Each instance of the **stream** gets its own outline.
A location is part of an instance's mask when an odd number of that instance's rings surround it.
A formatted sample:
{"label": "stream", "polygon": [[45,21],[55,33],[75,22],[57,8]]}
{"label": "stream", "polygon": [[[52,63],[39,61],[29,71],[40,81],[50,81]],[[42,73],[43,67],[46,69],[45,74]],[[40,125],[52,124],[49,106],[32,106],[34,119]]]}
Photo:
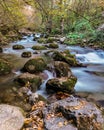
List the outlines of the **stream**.
{"label": "stream", "polygon": [[[71,69],[73,73],[77,78],[78,79],[76,84],[75,86],[75,90],[78,95],[99,101],[104,101],[104,51],[102,50],[95,50],[87,47],[83,48],[78,46],[70,46],[59,44],[59,50],[62,50],[69,49],[72,54],[75,54],[76,58],[79,62],[84,64],[87,67],[79,67],[71,68]],[[27,51],[31,51],[32,53],[32,57],[39,55],[43,55],[41,54],[44,52],[40,51],[39,54],[34,54],[35,50],[32,50],[31,48],[32,46],[37,44],[37,42],[35,41],[33,41],[33,35],[29,35],[31,36],[24,36],[22,40],[14,42],[8,45],[3,48],[3,54],[1,54],[1,57],[4,57],[8,55],[8,57],[6,57],[16,64],[14,71],[13,70],[14,75],[13,75],[8,78],[8,77],[4,80],[2,77],[0,80],[0,86],[1,86],[0,90],[4,90],[1,88],[4,88],[4,83],[6,87],[6,83],[8,84],[7,86],[9,87],[8,81],[12,80],[12,78],[20,74],[21,72],[19,71],[21,67],[29,58],[22,58],[21,56],[22,52]],[[44,96],[45,94],[45,85],[47,81],[47,80],[53,78],[53,77],[52,73],[47,70],[45,70],[45,74],[46,72],[48,76],[48,79],[42,83],[44,84],[41,85],[41,89],[36,92]],[[26,48],[22,50],[14,50],[13,51],[12,46],[16,44],[20,44],[24,46]],[[20,64],[17,63],[19,62]],[[11,87],[11,82],[10,85]]]}

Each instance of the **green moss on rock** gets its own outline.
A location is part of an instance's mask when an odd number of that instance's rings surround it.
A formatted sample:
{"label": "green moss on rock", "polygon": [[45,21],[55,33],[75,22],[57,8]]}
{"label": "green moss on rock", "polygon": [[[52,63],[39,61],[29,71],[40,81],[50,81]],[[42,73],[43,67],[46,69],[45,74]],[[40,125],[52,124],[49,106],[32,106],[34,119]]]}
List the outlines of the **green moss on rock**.
{"label": "green moss on rock", "polygon": [[36,45],[31,48],[34,50],[43,50],[48,49],[44,46]]}
{"label": "green moss on rock", "polygon": [[74,90],[75,83],[77,82],[77,78],[73,76],[70,77],[66,78],[68,77],[62,78],[56,78],[48,80],[48,82],[46,84],[46,89],[47,93],[55,93],[60,91],[70,93],[72,93]]}
{"label": "green moss on rock", "polygon": [[54,63],[54,67],[56,74],[57,77],[69,77],[73,74],[72,73],[70,69],[68,64],[64,62],[60,61],[55,61]]}
{"label": "green moss on rock", "polygon": [[2,59],[0,59],[0,75],[5,75],[11,73],[12,69],[12,68],[11,64],[7,61]]}
{"label": "green moss on rock", "polygon": [[50,43],[48,47],[51,48],[55,49],[59,47],[57,43],[53,42],[55,43]]}
{"label": "green moss on rock", "polygon": [[13,49],[17,50],[26,48],[22,45],[16,44],[17,45],[13,45]]}
{"label": "green moss on rock", "polygon": [[47,43],[53,43],[55,40],[55,38],[53,37],[48,37],[47,39]]}
{"label": "green moss on rock", "polygon": [[26,72],[33,73],[42,72],[46,67],[47,66],[44,59],[41,57],[36,57],[38,58],[30,59],[29,62],[28,60],[24,66],[23,70],[28,71]]}
{"label": "green moss on rock", "polygon": [[47,43],[47,39],[45,38],[39,38],[37,41],[40,43],[45,43],[43,44]]}
{"label": "green moss on rock", "polygon": [[61,61],[65,62],[69,64],[69,66],[79,66],[80,65],[76,60],[75,56],[71,54],[70,53],[67,49],[66,51],[62,52],[55,51],[52,56],[55,61]]}
{"label": "green moss on rock", "polygon": [[13,81],[15,81],[21,85],[23,86],[27,86],[26,85],[28,82],[31,86],[34,92],[35,89],[36,91],[38,87],[39,89],[39,87],[42,83],[42,78],[39,76],[32,74],[28,73],[24,73],[20,75]]}

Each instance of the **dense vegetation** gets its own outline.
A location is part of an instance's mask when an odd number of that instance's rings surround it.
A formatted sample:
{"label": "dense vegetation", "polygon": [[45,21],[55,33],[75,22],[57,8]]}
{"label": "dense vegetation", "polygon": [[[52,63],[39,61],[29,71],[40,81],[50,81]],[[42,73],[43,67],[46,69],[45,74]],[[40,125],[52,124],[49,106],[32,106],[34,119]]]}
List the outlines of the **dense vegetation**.
{"label": "dense vegetation", "polygon": [[104,14],[103,9],[104,11],[104,1],[102,0],[51,0],[5,0],[1,0],[0,5],[0,18],[1,16],[0,23],[0,39],[1,43],[6,43],[11,36],[15,39],[20,29],[22,28],[49,33],[54,34],[66,34],[69,39],[66,43],[70,43],[72,44],[84,41],[88,41],[92,42],[99,41],[101,42],[104,41],[104,35],[102,31],[98,31],[97,29],[99,25],[103,24]]}

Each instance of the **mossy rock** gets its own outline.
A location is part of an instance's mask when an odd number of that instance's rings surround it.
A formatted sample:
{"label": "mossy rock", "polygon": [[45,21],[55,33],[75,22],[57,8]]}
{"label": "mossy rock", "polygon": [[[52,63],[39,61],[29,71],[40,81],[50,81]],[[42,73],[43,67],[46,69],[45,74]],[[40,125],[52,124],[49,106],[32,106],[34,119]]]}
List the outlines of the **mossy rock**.
{"label": "mossy rock", "polygon": [[46,89],[47,93],[52,93],[61,92],[59,91],[64,92],[70,93],[74,92],[74,87],[77,81],[77,78],[73,76],[67,78],[66,77],[62,78],[56,78],[48,80],[48,82],[46,84]]}
{"label": "mossy rock", "polygon": [[25,63],[23,70],[29,72],[29,73],[33,73],[42,72],[47,66],[44,59],[41,57],[36,57],[38,58],[31,59]]}
{"label": "mossy rock", "polygon": [[55,43],[50,43],[48,47],[48,48],[52,48],[55,49],[59,47],[57,43],[53,42]]}
{"label": "mossy rock", "polygon": [[45,38],[39,38],[37,41],[40,43],[45,43],[43,44],[47,43],[47,39]]}
{"label": "mossy rock", "polygon": [[36,90],[38,89],[36,88],[40,88],[39,87],[42,83],[42,78],[39,76],[32,74],[28,73],[24,73],[20,75],[13,81],[15,81],[21,85],[24,86],[26,86],[27,83],[30,83],[31,86],[33,91]]}
{"label": "mossy rock", "polygon": [[34,50],[43,50],[48,49],[44,46],[36,45],[31,48]]}
{"label": "mossy rock", "polygon": [[70,54],[70,51],[66,50],[67,51],[61,52],[55,51],[52,56],[55,61],[61,61],[65,62],[69,64],[69,66],[73,66],[73,67],[81,65],[77,62],[77,61],[74,55]]}
{"label": "mossy rock", "polygon": [[13,49],[15,50],[24,49],[26,48],[22,45],[16,44],[17,45],[13,45]]}
{"label": "mossy rock", "polygon": [[4,52],[3,51],[2,47],[0,47],[0,53]]}
{"label": "mossy rock", "polygon": [[27,51],[28,52],[23,52],[21,56],[25,58],[28,58],[32,56],[31,52]]}
{"label": "mossy rock", "polygon": [[11,73],[12,69],[12,68],[11,64],[7,61],[2,59],[0,59],[0,75],[5,75]]}
{"label": "mossy rock", "polygon": [[68,64],[64,62],[59,61],[55,61],[54,64],[54,68],[56,73],[56,77],[69,77],[73,74],[72,73],[70,69]]}
{"label": "mossy rock", "polygon": [[47,39],[47,43],[53,43],[55,40],[55,38],[53,37],[48,37]]}

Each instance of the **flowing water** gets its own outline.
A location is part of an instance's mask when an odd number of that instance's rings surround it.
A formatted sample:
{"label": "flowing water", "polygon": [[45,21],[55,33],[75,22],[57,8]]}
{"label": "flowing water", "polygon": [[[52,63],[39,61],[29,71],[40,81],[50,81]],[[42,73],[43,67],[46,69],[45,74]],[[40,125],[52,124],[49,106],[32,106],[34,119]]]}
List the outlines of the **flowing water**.
{"label": "flowing water", "polygon": [[[83,63],[86,67],[76,67],[76,68],[71,68],[74,74],[78,78],[78,80],[75,86],[75,89],[77,93],[84,93],[84,94],[89,94],[91,96],[92,95],[91,99],[93,97],[93,95],[95,95],[95,99],[97,94],[97,98],[98,100],[104,100],[104,51],[103,50],[94,50],[95,49],[87,48],[83,48],[78,46],[66,46],[66,45],[59,45],[59,49],[64,50],[64,49],[69,49],[71,51],[72,54],[75,54],[76,58],[80,63]],[[24,51],[31,51],[33,55],[32,57],[34,57],[36,54],[33,54],[35,51],[30,48],[37,43],[36,41],[33,41],[33,35],[23,37],[23,39],[19,41],[16,41],[17,42],[11,43],[9,46],[7,46],[4,48],[4,53],[2,55],[8,54],[8,55],[15,55],[15,58],[14,58],[15,59],[13,62],[16,62],[17,63],[17,62],[21,62],[21,61],[24,63],[28,60],[28,58],[21,58],[21,55]],[[53,74],[50,72],[46,70],[45,73],[47,73],[48,76],[47,80],[43,82],[43,84],[41,85],[41,89],[37,91],[39,94],[45,95],[45,85],[48,79],[50,79],[53,78]],[[14,50],[12,48],[13,45],[18,44],[25,46],[25,49],[22,50]],[[14,73],[15,75],[19,75],[20,74],[20,72],[18,68],[17,70],[14,70]],[[40,51],[40,54],[42,54],[42,51]],[[16,59],[15,58],[17,58],[17,62],[15,61]],[[20,68],[20,65],[19,65],[19,68]]]}

